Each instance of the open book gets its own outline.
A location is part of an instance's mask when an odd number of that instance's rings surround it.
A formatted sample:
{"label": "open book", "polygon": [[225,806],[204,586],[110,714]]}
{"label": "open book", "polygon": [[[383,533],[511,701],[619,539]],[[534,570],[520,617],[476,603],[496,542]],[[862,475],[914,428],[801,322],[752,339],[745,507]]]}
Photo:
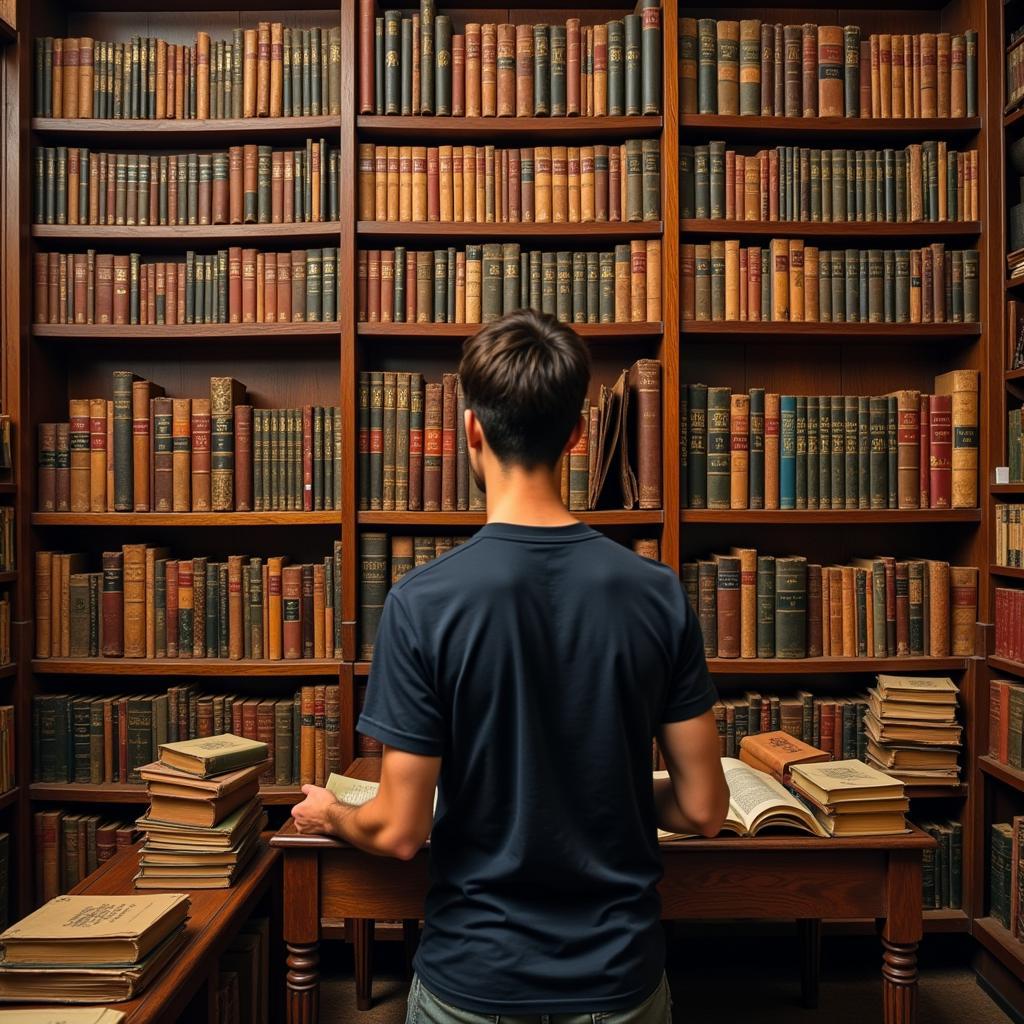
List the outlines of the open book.
{"label": "open book", "polygon": [[[796,829],[826,838],[828,833],[804,804],[770,776],[733,758],[722,758],[722,766],[730,793],[729,810],[721,832],[753,837],[762,831],[774,828]],[[682,834],[668,832],[658,829],[658,840],[685,838]],[[668,772],[654,772],[654,778],[668,778]]]}
{"label": "open book", "polygon": [[[330,792],[341,802],[351,806],[359,806],[376,797],[379,790],[379,783],[375,782],[356,779],[348,776],[331,773],[329,777],[325,788]],[[433,807],[436,812],[437,798],[437,790],[435,787]]]}

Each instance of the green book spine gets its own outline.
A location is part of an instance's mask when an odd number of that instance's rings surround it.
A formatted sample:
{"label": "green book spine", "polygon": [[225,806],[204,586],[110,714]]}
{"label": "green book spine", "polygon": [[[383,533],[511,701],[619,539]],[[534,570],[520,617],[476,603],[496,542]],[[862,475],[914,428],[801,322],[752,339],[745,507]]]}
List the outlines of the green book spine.
{"label": "green book spine", "polygon": [[872,595],[873,643],[873,652],[875,657],[883,658],[887,656],[887,636],[886,603],[887,589],[885,563],[880,559],[875,559],[872,565],[871,577]]}
{"label": "green book spine", "polygon": [[435,92],[434,74],[435,66],[434,53],[436,5],[434,0],[420,0],[420,114],[434,114]]}
{"label": "green book spine", "polygon": [[859,472],[858,465],[858,396],[845,396],[843,400],[845,478],[844,508],[853,509],[858,507]]}
{"label": "green book spine", "polygon": [[[615,252],[600,252],[599,257],[599,323],[614,323],[615,289]],[[542,294],[544,312],[548,312],[547,304],[548,300],[547,292],[543,289]],[[543,283],[546,290],[547,281],[545,277]],[[544,254],[545,259],[550,254]]]}
{"label": "green book spine", "polygon": [[870,508],[870,409],[869,398],[865,396],[859,396],[857,400],[857,458],[858,480],[858,508],[865,509]]}
{"label": "green book spine", "polygon": [[977,250],[964,250],[962,254],[963,270],[963,292],[964,322],[971,323],[979,322],[979,288],[978,283],[979,255]]}
{"label": "green book spine", "polygon": [[809,219],[814,222],[820,222],[822,218],[822,203],[821,150],[811,150],[809,156]]}
{"label": "green book spine", "polygon": [[830,396],[831,455],[831,505],[832,509],[845,508],[846,482],[845,466],[846,433],[843,396]]}
{"label": "green book spine", "polygon": [[785,510],[796,509],[796,396],[781,395],[780,400],[779,450],[779,508]]}
{"label": "green book spine", "polygon": [[681,218],[686,219],[695,217],[695,202],[694,147],[689,145],[681,145],[679,151],[678,169],[680,188],[679,206]]}
{"label": "green book spine", "polygon": [[642,31],[640,15],[633,14],[624,16],[623,22],[624,30],[625,63],[624,86],[624,112],[626,116],[639,116],[642,111],[641,39]]}
{"label": "green book spine", "polygon": [[776,559],[771,556],[757,556],[757,602],[756,649],[758,658],[774,658],[776,649],[775,626],[775,610]]}
{"label": "green book spine", "polygon": [[[556,255],[556,299],[555,316],[561,323],[568,323],[572,321],[572,253],[560,250]],[[619,249],[625,249],[628,261],[629,246],[616,246],[617,258]]]}
{"label": "green book spine", "polygon": [[482,247],[482,275],[481,310],[482,322],[487,323],[498,319],[502,316],[503,294],[502,272],[503,268],[503,252],[501,243],[485,243]]}
{"label": "green book spine", "polygon": [[622,219],[632,222],[644,220],[644,151],[641,139],[626,140],[625,148],[626,201]]}
{"label": "green book spine", "polygon": [[730,402],[731,392],[728,387],[712,387],[707,390],[707,507],[711,509],[728,509],[730,505]]}
{"label": "green book spine", "polygon": [[796,396],[795,401],[795,509],[807,510],[807,398],[803,396]]}
{"label": "green book spine", "polygon": [[749,503],[751,509],[761,509],[765,508],[764,416],[765,392],[763,388],[752,388],[749,392],[750,406],[749,439]]}
{"label": "green book spine", "polygon": [[585,255],[586,261],[586,318],[588,323],[599,323],[600,296],[599,265],[599,254],[588,251]]}
{"label": "green book spine", "polygon": [[817,429],[818,451],[818,460],[817,473],[819,509],[828,509],[832,508],[832,442],[830,396],[820,396],[817,403],[818,409],[818,425]]}
{"label": "green book spine", "polygon": [[306,294],[305,313],[307,322],[319,322],[323,320],[322,285],[322,249],[307,249],[306,254]]}
{"label": "green book spine", "polygon": [[550,116],[565,116],[567,107],[566,86],[566,78],[567,42],[566,29],[564,25],[551,25],[550,31]]}
{"label": "green book spine", "polygon": [[385,53],[384,76],[384,114],[398,114],[401,110],[401,73],[400,58],[401,12],[397,10],[384,11],[384,41]]}
{"label": "green book spine", "polygon": [[717,576],[718,566],[715,561],[699,561],[698,566],[698,616],[704,644],[705,658],[717,657],[718,652],[717,635]]}
{"label": "green book spine", "polygon": [[441,116],[449,116],[451,112],[452,86],[451,51],[452,39],[452,27],[450,18],[446,15],[438,15],[435,19],[435,92],[434,113]]}
{"label": "green book spine", "polygon": [[866,604],[867,582],[867,572],[861,569],[854,569],[856,632],[857,639],[856,648],[858,657],[867,657],[867,608]]}
{"label": "green book spine", "polygon": [[433,251],[433,316],[435,324],[447,322],[447,282],[448,272],[447,249],[439,249]]}
{"label": "green book spine", "polygon": [[412,22],[411,18],[402,18],[400,24],[400,58],[399,62],[400,76],[400,108],[399,113],[404,116],[412,115],[412,55],[413,51]]}
{"label": "green book spine", "polygon": [[609,116],[623,116],[625,112],[625,44],[624,23],[620,19],[607,22],[607,112]]}
{"label": "green book spine", "polygon": [[706,508],[708,495],[707,490],[707,441],[708,387],[702,384],[689,384],[687,388],[688,423],[687,430],[688,452],[688,463],[686,502],[687,508]]}
{"label": "green book spine", "polygon": [[114,505],[115,511],[130,511],[134,508],[133,493],[132,389],[132,383],[136,379],[134,374],[129,371],[113,371],[113,423]]}
{"label": "green book spine", "polygon": [[369,374],[369,456],[368,460],[369,476],[369,510],[382,510],[383,486],[383,373],[374,371]]}
{"label": "green book spine", "polygon": [[661,113],[662,52],[662,38],[661,9],[656,0],[644,0],[641,12],[641,79],[642,115],[655,115]]}
{"label": "green book spine", "polygon": [[[549,26],[545,24],[534,24],[533,29],[533,77],[534,113],[538,116],[545,116],[551,114],[551,58]],[[609,37],[608,47],[609,51],[609,80],[611,75],[611,41]]]}
{"label": "green book spine", "polygon": [[819,398],[815,396],[807,396],[806,403],[806,474],[807,508],[815,511],[820,508],[819,463]]}
{"label": "green book spine", "polygon": [[806,657],[807,563],[803,557],[776,558],[775,609],[776,657],[789,659]]}
{"label": "green book spine", "polygon": [[[324,510],[324,483],[323,464],[324,444],[323,421],[323,408],[314,406],[312,410],[312,462],[313,476],[312,491],[313,511]],[[392,418],[395,410],[395,390],[393,386],[385,389],[386,396],[390,394]],[[392,451],[390,470],[392,475],[391,482],[392,491],[390,507],[394,507],[393,485],[394,456]],[[394,431],[391,430],[391,445],[394,446]],[[388,445],[388,440],[385,436],[385,449]],[[385,463],[387,463],[387,455],[385,451]]]}
{"label": "green book spine", "polygon": [[322,51],[321,28],[314,27],[309,30],[309,68],[310,90],[310,116],[318,116],[325,112],[322,100],[323,76],[325,71],[322,60]]}
{"label": "green book spine", "polygon": [[723,219],[725,215],[725,142],[711,142],[708,147],[709,159],[708,169],[710,188],[710,204],[708,216],[712,219]]}
{"label": "green book spine", "polygon": [[886,396],[886,456],[887,462],[886,481],[887,507],[893,509],[898,508],[898,401],[895,395]]}
{"label": "green book spine", "polygon": [[950,879],[949,888],[950,888],[948,905],[950,909],[962,909],[963,899],[962,866],[963,860],[963,827],[961,822],[954,820],[949,821],[950,835],[949,872]]}
{"label": "green book spine", "polygon": [[870,451],[868,488],[870,509],[883,509],[888,507],[889,494],[888,473],[888,398],[874,396],[869,399],[869,435]]}
{"label": "green book spine", "polygon": [[694,159],[694,200],[692,216],[699,219],[708,219],[711,215],[710,178],[710,147],[705,145],[697,145],[693,147]]}
{"label": "green book spine", "polygon": [[924,605],[925,569],[924,562],[916,560],[908,562],[908,580],[909,644],[911,656],[923,656],[925,652],[925,628]]}
{"label": "green book spine", "polygon": [[364,660],[372,659],[376,636],[387,590],[387,567],[388,535],[381,533],[364,533],[359,537],[359,594],[358,645],[359,657]]}
{"label": "green book spine", "polygon": [[861,31],[858,26],[844,26],[844,109],[846,117],[860,117],[860,65]]}
{"label": "green book spine", "polygon": [[322,251],[322,321],[327,322],[333,322],[337,320],[338,293],[337,268],[337,247],[325,247]]}
{"label": "green book spine", "polygon": [[152,740],[152,720],[153,698],[149,697],[128,698],[127,705],[127,747],[128,783],[138,783],[142,781],[138,771],[141,766],[150,763],[153,755]]}
{"label": "green book spine", "polygon": [[586,254],[581,252],[572,252],[572,323],[585,323],[587,319],[586,290]]}
{"label": "green book spine", "polygon": [[520,244],[515,242],[502,244],[502,260],[503,274],[502,303],[503,313],[507,314],[520,308],[521,294]]}

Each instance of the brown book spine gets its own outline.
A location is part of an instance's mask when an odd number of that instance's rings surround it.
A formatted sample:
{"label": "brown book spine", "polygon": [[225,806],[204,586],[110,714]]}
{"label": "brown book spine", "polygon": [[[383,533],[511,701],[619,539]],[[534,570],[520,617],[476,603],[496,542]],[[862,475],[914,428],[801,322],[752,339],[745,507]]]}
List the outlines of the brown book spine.
{"label": "brown book spine", "polygon": [[975,640],[977,624],[978,596],[978,568],[970,566],[964,567],[951,566],[949,570],[950,600],[951,608],[952,656],[973,656],[975,652]]}
{"label": "brown book spine", "polygon": [[281,572],[282,633],[283,641],[283,656],[285,660],[302,659],[302,626],[301,615],[302,593],[302,566],[284,566]]}
{"label": "brown book spine", "polygon": [[211,468],[211,423],[209,398],[196,398],[191,401],[191,481],[192,511],[211,511],[211,502],[210,472]]}
{"label": "brown book spine", "polygon": [[928,616],[926,646],[927,655],[933,657],[948,657],[950,653],[950,569],[948,562],[928,560],[926,564],[928,591],[927,612]]}
{"label": "brown book spine", "polygon": [[191,480],[191,400],[187,398],[174,398],[172,402],[172,507],[174,512],[186,512],[191,510],[190,484]]}
{"label": "brown book spine", "polygon": [[423,466],[423,511],[440,511],[442,490],[442,421],[443,399],[442,385],[429,383],[425,387],[424,415]]}
{"label": "brown book spine", "polygon": [[640,509],[660,509],[663,503],[662,492],[662,481],[661,362],[653,359],[641,359],[635,365],[636,434],[638,504]]}
{"label": "brown book spine", "polygon": [[[516,80],[516,26],[502,23],[497,26],[496,49],[496,112],[499,117],[516,116],[516,101],[517,97]],[[532,88],[532,67],[531,69],[531,90]]]}
{"label": "brown book spine", "polygon": [[107,475],[106,471],[107,455],[107,420],[106,399],[89,399],[90,470],[89,477],[89,512],[107,512]]}
{"label": "brown book spine", "polygon": [[447,373],[442,375],[442,461],[441,484],[441,511],[456,511],[456,464],[457,374]]}
{"label": "brown book spine", "polygon": [[[384,113],[376,110],[375,91],[375,3],[371,0],[359,0],[358,13],[358,81],[359,113],[364,114]],[[380,69],[380,73],[384,75],[384,69]]]}
{"label": "brown book spine", "polygon": [[146,546],[142,544],[125,544],[123,548],[123,634],[124,656],[134,658],[146,657]]}

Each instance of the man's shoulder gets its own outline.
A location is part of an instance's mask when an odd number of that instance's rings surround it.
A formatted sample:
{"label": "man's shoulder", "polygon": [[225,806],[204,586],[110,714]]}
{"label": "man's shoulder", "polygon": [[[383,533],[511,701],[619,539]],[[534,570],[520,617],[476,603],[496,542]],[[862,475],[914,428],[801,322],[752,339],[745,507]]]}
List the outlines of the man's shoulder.
{"label": "man's shoulder", "polygon": [[437,582],[446,582],[451,578],[451,574],[460,570],[460,563],[464,562],[479,542],[479,538],[474,536],[437,557],[405,573],[398,582],[391,587],[390,593],[407,595],[414,594],[423,588],[432,586]]}

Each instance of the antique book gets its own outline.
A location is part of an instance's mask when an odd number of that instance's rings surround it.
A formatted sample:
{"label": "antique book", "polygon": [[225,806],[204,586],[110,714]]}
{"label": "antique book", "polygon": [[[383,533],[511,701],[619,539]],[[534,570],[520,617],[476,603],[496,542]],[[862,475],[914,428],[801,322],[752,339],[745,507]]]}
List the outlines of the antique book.
{"label": "antique book", "polygon": [[160,761],[163,765],[202,778],[206,778],[253,765],[267,760],[267,744],[230,734],[214,736],[164,744],[160,745]]}
{"label": "antique book", "polygon": [[[742,836],[755,836],[764,830],[777,828],[792,829],[824,837],[827,833],[807,807],[772,777],[734,758],[722,757],[722,767],[730,793],[729,809],[722,831]],[[686,837],[684,836],[658,829],[658,837],[661,842]],[[668,778],[668,772],[654,772],[654,778]]]}
{"label": "antique book", "polygon": [[754,768],[768,773],[778,782],[788,786],[792,767],[796,764],[830,761],[833,757],[831,753],[812,746],[787,732],[771,731],[745,736],[740,743],[740,760]]}
{"label": "antique book", "polygon": [[791,771],[793,785],[822,805],[837,805],[864,800],[874,800],[903,797],[903,783],[894,780],[889,776],[859,761],[843,760],[825,764],[795,764]]}

